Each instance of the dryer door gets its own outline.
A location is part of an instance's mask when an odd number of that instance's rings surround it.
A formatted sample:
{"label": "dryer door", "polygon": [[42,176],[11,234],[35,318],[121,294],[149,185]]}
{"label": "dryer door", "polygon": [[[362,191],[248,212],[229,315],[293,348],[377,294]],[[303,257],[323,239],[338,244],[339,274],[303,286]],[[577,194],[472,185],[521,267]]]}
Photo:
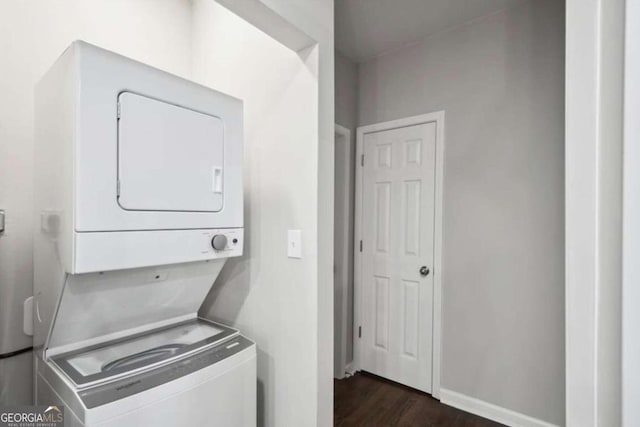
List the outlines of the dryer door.
{"label": "dryer door", "polygon": [[118,147],[118,203],[124,210],[137,211],[218,212],[223,208],[224,123],[217,117],[129,92],[119,94]]}

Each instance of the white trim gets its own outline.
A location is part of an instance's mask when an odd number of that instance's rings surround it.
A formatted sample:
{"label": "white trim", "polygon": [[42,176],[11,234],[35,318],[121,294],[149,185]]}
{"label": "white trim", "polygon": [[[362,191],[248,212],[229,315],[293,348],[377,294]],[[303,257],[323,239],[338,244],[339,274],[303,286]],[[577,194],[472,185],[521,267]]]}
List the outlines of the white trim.
{"label": "white trim", "polygon": [[[345,247],[343,263],[342,281],[346,288],[342,292],[343,297],[341,310],[342,314],[342,323],[339,327],[340,333],[339,340],[340,344],[339,355],[337,363],[334,360],[334,377],[338,379],[344,378],[347,371],[347,355],[348,333],[347,335],[349,309],[346,296],[348,294],[349,282],[349,244],[351,237],[351,233],[344,233],[341,242]],[[335,131],[334,144],[342,143],[346,144],[349,151],[351,143],[351,130],[335,123]],[[345,176],[350,176],[350,169],[351,165],[346,161]],[[347,216],[344,227],[345,231],[350,229],[350,218]],[[347,204],[347,210],[348,212],[349,200],[344,200]],[[334,346],[338,337],[334,336]],[[347,198],[349,198],[349,192],[347,192]],[[334,331],[336,330],[334,322]]]}
{"label": "white trim", "polygon": [[356,372],[353,362],[351,362],[346,366],[345,373],[345,377],[349,377],[353,376]]}
{"label": "white trim", "polygon": [[351,131],[351,130],[347,128],[336,123],[335,126],[335,133],[341,135],[341,136],[350,137]]}
{"label": "white trim", "polygon": [[626,0],[625,89],[624,170],[623,238],[622,343],[622,422],[625,427],[640,426],[640,353],[640,265],[638,261],[640,254],[640,125],[638,119],[640,115],[640,53],[640,0]]}
{"label": "white trim", "polygon": [[260,0],[215,0],[220,4],[282,44],[295,52],[299,52],[316,44],[316,40],[304,31],[299,28],[292,22],[281,15],[273,8]]}
{"label": "white trim", "polygon": [[597,280],[598,274],[597,241],[597,223],[598,184],[597,179],[599,120],[599,20],[599,1],[567,0],[565,91],[565,250],[565,302],[566,422],[569,427],[593,427],[597,425],[597,366]]}
{"label": "white trim", "polygon": [[513,427],[558,427],[555,425],[505,408],[459,393],[445,389],[441,389],[441,402],[445,404],[476,415]]}
{"label": "white trim", "polygon": [[621,379],[619,374],[621,357],[620,324],[622,243],[620,217],[622,213],[622,94],[624,23],[624,0],[566,0],[565,133],[565,289],[566,425],[570,427],[620,426]]}
{"label": "white trim", "polygon": [[354,254],[354,357],[353,366],[355,370],[361,370],[361,354],[360,341],[358,337],[358,328],[362,321],[361,313],[362,295],[361,289],[362,261],[358,243],[362,238],[361,220],[362,216],[362,190],[363,170],[360,160],[364,152],[363,142],[365,134],[432,122],[436,122],[435,210],[434,227],[434,264],[432,269],[434,278],[433,302],[432,369],[432,396],[440,399],[442,324],[442,301],[443,267],[442,256],[443,209],[445,131],[445,111],[439,111],[432,113],[425,114],[359,127],[357,128],[356,151],[356,186]]}

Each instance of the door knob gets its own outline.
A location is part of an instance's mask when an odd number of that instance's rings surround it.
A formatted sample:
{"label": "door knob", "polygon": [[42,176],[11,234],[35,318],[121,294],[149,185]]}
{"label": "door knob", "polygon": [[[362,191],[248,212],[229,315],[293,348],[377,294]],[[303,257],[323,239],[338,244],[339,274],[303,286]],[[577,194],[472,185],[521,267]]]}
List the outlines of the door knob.
{"label": "door knob", "polygon": [[422,266],[419,271],[422,276],[427,276],[430,272],[429,268],[426,266]]}

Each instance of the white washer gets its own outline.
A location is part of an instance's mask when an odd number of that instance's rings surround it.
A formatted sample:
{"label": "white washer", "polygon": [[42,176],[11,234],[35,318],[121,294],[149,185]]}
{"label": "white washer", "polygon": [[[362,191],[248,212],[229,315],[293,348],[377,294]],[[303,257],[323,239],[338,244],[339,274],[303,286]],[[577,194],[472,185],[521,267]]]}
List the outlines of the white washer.
{"label": "white washer", "polygon": [[65,409],[66,426],[106,427],[175,426],[224,426],[243,427],[256,426],[256,383],[255,344],[230,328],[201,319],[196,319],[123,339],[59,355],[40,365],[37,377],[40,398],[52,405],[62,405]]}

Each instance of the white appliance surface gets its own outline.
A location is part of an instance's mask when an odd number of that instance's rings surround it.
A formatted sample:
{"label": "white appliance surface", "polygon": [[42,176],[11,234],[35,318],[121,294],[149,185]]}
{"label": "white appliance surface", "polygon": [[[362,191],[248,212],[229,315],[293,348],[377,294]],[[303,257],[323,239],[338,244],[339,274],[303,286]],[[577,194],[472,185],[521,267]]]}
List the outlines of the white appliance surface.
{"label": "white appliance surface", "polygon": [[256,345],[235,330],[197,318],[197,312],[227,259],[243,254],[243,101],[78,40],[61,55],[36,87],[35,105],[34,288],[34,355],[36,370],[36,403],[64,406],[71,426],[103,427],[180,426],[256,426]]}
{"label": "white appliance surface", "polygon": [[198,323],[179,324],[154,334],[147,334],[115,344],[101,347],[74,355],[67,359],[68,363],[83,376],[87,376],[103,372],[114,362],[139,354],[147,353],[150,360],[161,355],[153,351],[159,349],[175,349],[188,346],[207,339],[220,333],[224,330],[211,323]]}
{"label": "white appliance surface", "polygon": [[[123,412],[118,402],[105,406],[101,414],[96,410],[96,415],[107,418],[94,423],[91,416],[86,419],[85,427],[129,427],[152,426],[166,427],[187,426],[210,427],[224,426],[233,427],[255,427],[257,416],[256,396],[257,390],[255,354],[246,360],[232,360],[230,366],[218,368],[214,366],[209,371],[192,374],[192,378],[185,378],[165,385],[166,390],[158,390],[158,394],[171,394],[165,398],[156,397],[154,400],[143,403],[143,396],[140,396],[140,403],[127,403],[129,411]],[[118,414],[109,418],[110,413]],[[151,393],[147,398],[154,398]]]}
{"label": "white appliance surface", "polygon": [[[75,231],[82,232],[222,228],[239,228],[243,226],[242,173],[243,144],[242,101],[227,95],[83,42],[76,42],[66,52],[76,58],[73,71],[81,82],[75,89],[74,105],[79,111],[73,139],[75,146]],[[124,209],[118,202],[116,184],[119,171],[128,175],[121,177],[135,182],[121,182],[123,195],[135,210]],[[118,165],[118,148],[125,148],[125,158],[121,157]],[[120,105],[120,120],[125,122],[118,125],[118,101]],[[128,139],[123,144],[117,143],[121,135]],[[161,175],[157,173],[159,166],[156,162],[163,162]],[[219,180],[215,188],[211,186],[213,178]],[[167,200],[162,200],[163,185]],[[220,206],[224,196],[224,210]]]}
{"label": "white appliance surface", "polygon": [[65,407],[66,427],[94,427],[185,426],[216,426],[255,427],[257,412],[256,349],[254,343],[241,336],[236,336],[215,346],[163,366],[125,377],[116,381],[78,390],[50,363],[37,361],[38,404],[61,405]]}
{"label": "white appliance surface", "polygon": [[[39,227],[34,244],[36,251],[47,252],[46,257],[57,257],[66,273],[81,274],[240,256],[242,252],[243,206],[243,104],[241,100],[81,41],[71,44],[35,87],[35,186],[34,207]],[[230,244],[222,250],[211,250],[211,233],[225,235]]]}
{"label": "white appliance surface", "polygon": [[119,94],[118,147],[118,159],[119,205],[127,210],[218,212],[223,207],[224,123],[217,117],[129,92]]}
{"label": "white appliance surface", "polygon": [[[197,317],[197,312],[225,261],[225,259],[209,261],[99,273],[68,275],[57,304],[58,309],[52,313],[53,324],[50,330],[46,351],[47,355],[60,354],[108,341],[138,332],[149,331],[158,327]],[[48,316],[43,307],[38,309],[41,314]]]}

